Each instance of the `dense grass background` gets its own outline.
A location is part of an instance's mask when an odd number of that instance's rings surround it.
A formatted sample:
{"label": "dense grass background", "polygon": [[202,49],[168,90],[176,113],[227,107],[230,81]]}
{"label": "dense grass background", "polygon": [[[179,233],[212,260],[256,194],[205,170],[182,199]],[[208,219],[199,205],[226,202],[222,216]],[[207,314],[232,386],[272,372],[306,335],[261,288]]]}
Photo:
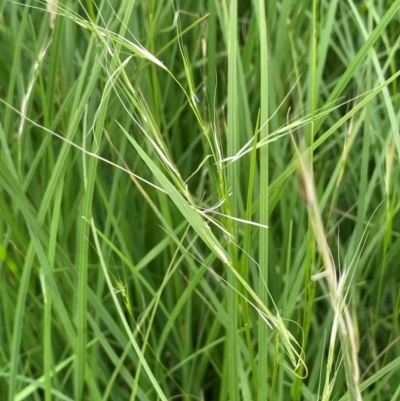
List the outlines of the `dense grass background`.
{"label": "dense grass background", "polygon": [[261,400],[400,400],[400,307],[399,132],[400,0],[353,1],[323,0],[240,1],[236,0],[60,1],[55,20],[48,11],[54,4],[32,0],[21,2],[0,1],[0,303],[0,400]]}

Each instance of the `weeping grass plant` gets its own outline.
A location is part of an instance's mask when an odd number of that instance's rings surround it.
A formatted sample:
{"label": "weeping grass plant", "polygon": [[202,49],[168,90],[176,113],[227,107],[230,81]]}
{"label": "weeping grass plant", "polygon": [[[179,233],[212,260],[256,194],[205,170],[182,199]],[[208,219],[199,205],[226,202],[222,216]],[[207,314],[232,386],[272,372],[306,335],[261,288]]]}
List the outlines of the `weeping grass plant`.
{"label": "weeping grass plant", "polygon": [[284,401],[288,400],[393,401],[400,399],[400,282],[399,187],[399,31],[400,1],[254,0],[47,1],[28,0],[23,3],[6,0],[0,4],[0,232],[0,400],[157,400]]}

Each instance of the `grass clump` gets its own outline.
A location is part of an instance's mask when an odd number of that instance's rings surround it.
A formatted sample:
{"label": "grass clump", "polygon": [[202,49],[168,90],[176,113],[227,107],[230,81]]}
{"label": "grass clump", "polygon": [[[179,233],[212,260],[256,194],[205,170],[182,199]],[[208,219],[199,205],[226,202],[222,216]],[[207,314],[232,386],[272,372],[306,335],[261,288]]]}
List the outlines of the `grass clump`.
{"label": "grass clump", "polygon": [[400,205],[397,185],[400,146],[399,123],[399,0],[358,3],[351,1],[197,1],[28,1],[23,4],[7,0],[0,5],[0,144],[0,292],[0,400],[207,400],[234,401],[367,400],[395,401],[400,395],[399,273],[396,262],[400,249],[397,213]]}

